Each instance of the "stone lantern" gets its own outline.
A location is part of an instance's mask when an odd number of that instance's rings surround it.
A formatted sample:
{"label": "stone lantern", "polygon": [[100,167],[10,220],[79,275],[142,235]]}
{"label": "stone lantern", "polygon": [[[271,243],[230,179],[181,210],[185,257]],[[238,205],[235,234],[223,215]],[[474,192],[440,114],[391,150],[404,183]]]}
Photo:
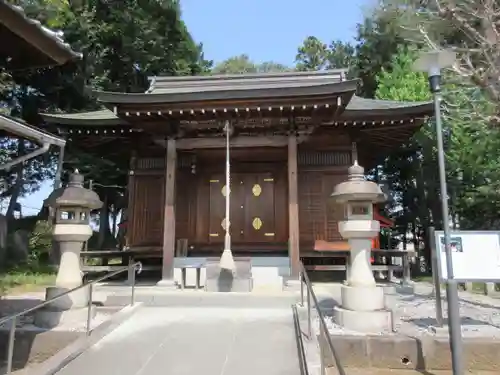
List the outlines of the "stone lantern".
{"label": "stone lantern", "polygon": [[[44,205],[49,206],[55,213],[53,232],[53,239],[60,250],[60,261],[55,286],[46,289],[46,300],[72,289],[82,285],[82,275],[80,265],[80,253],[84,244],[91,236],[93,232],[90,226],[90,211],[101,208],[102,204],[97,194],[83,187],[84,177],[76,171],[70,175],[68,186],[57,189],[45,200]],[[51,327],[64,323],[68,323],[87,319],[88,289],[81,289],[53,302],[44,309],[40,309],[35,317],[35,324],[42,327]]]}
{"label": "stone lantern", "polygon": [[341,286],[341,307],[335,307],[334,316],[336,323],[349,329],[364,332],[378,332],[391,326],[391,313],[385,309],[384,289],[376,284],[372,269],[370,260],[372,244],[372,239],[380,233],[380,223],[373,219],[373,204],[385,201],[385,197],[379,186],[375,182],[366,181],[364,177],[364,169],[356,161],[348,170],[348,180],[336,186],[331,198],[337,203],[344,206],[346,213],[346,220],[339,222],[339,231],[342,237],[348,240],[350,248],[350,257],[348,277],[345,285]]}

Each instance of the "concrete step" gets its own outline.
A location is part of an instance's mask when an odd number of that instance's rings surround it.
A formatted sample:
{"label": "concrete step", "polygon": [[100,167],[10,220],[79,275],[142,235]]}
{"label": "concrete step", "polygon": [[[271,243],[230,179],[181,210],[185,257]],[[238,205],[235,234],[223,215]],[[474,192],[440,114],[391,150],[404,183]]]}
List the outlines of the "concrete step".
{"label": "concrete step", "polygon": [[[293,292],[265,293],[261,294],[251,293],[210,293],[201,291],[171,292],[150,291],[148,292],[137,292],[135,298],[135,302],[142,302],[145,306],[166,307],[220,307],[243,308],[289,308],[300,300],[299,293]],[[130,303],[130,294],[129,293],[118,293],[108,294],[103,306],[124,306]]]}

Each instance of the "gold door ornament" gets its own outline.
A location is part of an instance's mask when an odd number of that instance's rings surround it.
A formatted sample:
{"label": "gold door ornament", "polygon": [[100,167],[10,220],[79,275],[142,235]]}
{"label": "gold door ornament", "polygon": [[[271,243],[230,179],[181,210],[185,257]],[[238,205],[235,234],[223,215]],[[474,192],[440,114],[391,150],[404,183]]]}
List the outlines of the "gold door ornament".
{"label": "gold door ornament", "polygon": [[262,220],[258,217],[255,217],[252,222],[252,225],[255,230],[260,230],[263,224]]}
{"label": "gold door ornament", "polygon": [[259,184],[255,184],[252,188],[252,192],[255,197],[257,197],[261,195],[262,191],[262,189],[260,185]]}
{"label": "gold door ornament", "polygon": [[[227,191],[228,193],[226,185],[224,185],[221,190],[222,195],[225,197],[226,197]],[[230,193],[230,188],[229,191]]]}

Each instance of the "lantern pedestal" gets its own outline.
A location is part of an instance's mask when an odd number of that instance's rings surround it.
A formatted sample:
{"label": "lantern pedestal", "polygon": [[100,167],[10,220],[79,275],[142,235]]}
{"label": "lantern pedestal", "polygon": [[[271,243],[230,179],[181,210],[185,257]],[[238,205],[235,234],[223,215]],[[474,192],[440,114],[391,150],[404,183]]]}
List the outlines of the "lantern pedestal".
{"label": "lantern pedestal", "polygon": [[[35,316],[34,324],[39,327],[46,328],[53,328],[60,325],[72,325],[78,323],[85,322],[88,316],[89,292],[87,288],[83,288],[65,296],[49,304],[43,308],[38,310]],[[46,301],[66,292],[73,288],[56,287],[48,287],[46,290]],[[91,318],[94,318],[96,314],[96,306],[91,306]]]}
{"label": "lantern pedestal", "polygon": [[344,328],[359,332],[368,333],[379,334],[380,332],[390,330],[391,326],[391,312],[386,310],[372,311],[366,311],[348,310],[341,307],[334,307],[334,318],[335,322]]}
{"label": "lantern pedestal", "polygon": [[[43,204],[54,208],[56,212],[53,239],[57,244],[61,254],[59,267],[55,285],[46,289],[46,300],[50,300],[82,285],[82,272],[80,266],[80,253],[84,244],[91,236],[93,232],[89,224],[90,211],[101,207],[102,203],[96,193],[83,187],[83,176],[76,172],[71,175],[67,187],[55,190]],[[89,316],[88,308],[91,304],[89,288],[79,289],[52,302],[36,312],[34,324],[44,328],[51,328],[62,325],[86,322]],[[95,317],[96,311],[91,305],[90,318]]]}
{"label": "lantern pedestal", "polygon": [[378,221],[362,220],[353,220],[339,223],[339,228],[343,237],[348,239],[351,250],[351,260],[349,276],[347,284],[341,286],[341,307],[334,307],[334,319],[336,323],[348,329],[368,333],[378,333],[392,328],[391,312],[385,309],[385,302],[384,287],[377,287],[370,262],[370,258],[372,238],[378,233],[379,225]]}
{"label": "lantern pedestal", "polygon": [[206,265],[206,274],[205,291],[210,292],[251,292],[253,288],[252,269],[250,258],[237,258],[233,261],[235,262],[235,267],[234,271],[228,270],[220,267],[220,262],[215,260],[209,260]]}
{"label": "lantern pedestal", "polygon": [[[60,263],[56,280],[56,286],[46,288],[46,301],[70,290],[82,285],[82,274],[80,266],[80,252],[84,242],[92,235],[92,230],[88,225],[72,224],[56,224],[54,227],[54,240],[58,242],[61,254]],[[83,288],[69,294],[51,303],[38,311],[35,315],[34,325],[45,328],[52,328],[64,324],[72,324],[86,321],[88,317],[89,289]],[[96,312],[95,307],[91,307],[91,318],[95,317]]]}
{"label": "lantern pedestal", "polygon": [[380,223],[373,219],[373,204],[385,200],[384,196],[378,185],[364,179],[364,169],[356,163],[348,169],[348,180],[336,186],[332,197],[336,202],[345,205],[347,220],[339,222],[339,232],[343,238],[348,240],[350,248],[350,257],[348,277],[346,284],[341,286],[341,306],[334,307],[334,321],[342,327],[359,332],[370,333],[377,333],[392,329],[392,313],[385,308],[385,301],[384,288],[377,286],[371,265],[372,239],[380,233]]}

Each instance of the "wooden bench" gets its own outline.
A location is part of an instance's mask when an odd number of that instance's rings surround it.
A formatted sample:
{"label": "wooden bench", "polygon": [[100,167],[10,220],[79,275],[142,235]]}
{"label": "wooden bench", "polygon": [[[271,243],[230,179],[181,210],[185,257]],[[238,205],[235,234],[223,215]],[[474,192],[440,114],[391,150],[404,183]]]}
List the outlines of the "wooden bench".
{"label": "wooden bench", "polygon": [[[111,272],[132,264],[136,262],[136,257],[149,257],[153,255],[157,255],[157,252],[141,252],[126,250],[97,250],[95,251],[83,251],[80,253],[81,269],[85,276],[91,273],[106,272]],[[160,270],[162,266],[158,265],[141,265],[140,271]],[[92,265],[86,264],[86,260],[93,258],[100,259],[102,264],[98,265]],[[109,259],[119,258],[121,262],[109,266]],[[132,274],[133,270],[131,269],[128,274],[127,280],[129,284],[132,282]]]}
{"label": "wooden bench", "polygon": [[[379,258],[384,257],[388,264],[380,264],[375,262],[372,266],[372,271],[377,272],[387,272],[387,276],[390,281],[394,276],[394,272],[402,272],[403,280],[408,282],[410,279],[410,265],[409,258],[414,255],[414,252],[408,251],[381,249],[372,249],[372,256],[376,261]],[[305,269],[309,271],[346,271],[346,278],[348,278],[349,269],[348,265],[350,261],[350,250],[344,250],[324,251],[315,251],[316,254],[309,254],[303,258],[311,256],[311,258],[316,258],[320,257],[327,258],[340,258],[344,259],[344,264],[338,265],[304,265]],[[402,265],[397,265],[391,264],[391,259],[394,258],[402,258]]]}
{"label": "wooden bench", "polygon": [[[158,254],[157,252],[153,253],[150,252],[136,251],[103,250],[101,251],[85,251],[81,252],[81,259],[96,258],[101,259],[104,264],[100,265],[89,265],[84,262],[81,266],[81,270],[85,274],[100,272],[111,272],[117,270],[135,262],[137,258],[142,258]],[[174,260],[174,268],[181,268],[181,289],[185,289],[186,283],[186,277],[187,269],[196,269],[196,289],[200,289],[201,269],[205,266],[206,260],[205,258],[200,258],[176,257]],[[157,271],[162,269],[161,265],[141,265],[141,271]],[[112,265],[108,265],[109,259],[117,258],[121,259],[120,263]],[[129,272],[128,281],[130,283],[132,279],[132,275]]]}

